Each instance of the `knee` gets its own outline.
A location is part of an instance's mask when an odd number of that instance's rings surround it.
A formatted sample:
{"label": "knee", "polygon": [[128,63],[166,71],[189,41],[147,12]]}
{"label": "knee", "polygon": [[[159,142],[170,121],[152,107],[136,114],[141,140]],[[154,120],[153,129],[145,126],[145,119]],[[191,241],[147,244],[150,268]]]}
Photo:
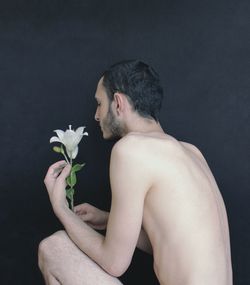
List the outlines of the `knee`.
{"label": "knee", "polygon": [[46,238],[41,241],[38,247],[38,265],[41,271],[42,269],[42,272],[44,268],[49,261],[52,257],[55,258],[56,256],[56,254],[55,253],[57,248],[61,246],[60,245],[65,238],[67,238],[67,235],[65,231],[61,230],[61,231],[56,232],[50,236]]}

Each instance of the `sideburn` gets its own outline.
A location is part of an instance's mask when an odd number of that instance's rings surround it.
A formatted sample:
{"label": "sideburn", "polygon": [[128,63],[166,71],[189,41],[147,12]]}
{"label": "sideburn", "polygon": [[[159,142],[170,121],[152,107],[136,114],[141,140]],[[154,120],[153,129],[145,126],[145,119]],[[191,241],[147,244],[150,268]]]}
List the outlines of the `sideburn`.
{"label": "sideburn", "polygon": [[109,130],[111,134],[110,139],[113,140],[119,139],[123,136],[125,132],[124,128],[121,124],[116,118],[114,113],[111,107],[111,102],[109,105],[109,108],[106,119],[105,120],[105,128],[106,126]]}

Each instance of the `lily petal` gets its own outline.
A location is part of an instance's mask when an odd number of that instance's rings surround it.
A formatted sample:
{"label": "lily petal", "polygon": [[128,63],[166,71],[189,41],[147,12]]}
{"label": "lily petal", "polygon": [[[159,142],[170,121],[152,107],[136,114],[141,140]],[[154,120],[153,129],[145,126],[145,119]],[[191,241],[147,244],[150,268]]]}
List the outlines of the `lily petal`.
{"label": "lily petal", "polygon": [[78,127],[76,131],[74,132],[78,135],[82,135],[83,132],[85,128],[85,126],[81,127]]}
{"label": "lily petal", "polygon": [[61,130],[54,130],[54,133],[55,131],[60,140],[64,140],[63,139],[65,132]]}
{"label": "lily petal", "polygon": [[55,137],[51,137],[50,142],[50,143],[55,142],[61,142],[61,141],[58,137],[54,136]]}
{"label": "lily petal", "polygon": [[81,135],[77,135],[74,140],[74,143],[76,147],[80,142],[83,136],[82,133]]}
{"label": "lily petal", "polygon": [[72,159],[75,159],[78,153],[78,147],[77,147],[73,150],[72,155]]}
{"label": "lily petal", "polygon": [[75,147],[76,147],[77,143],[75,143],[76,137],[75,131],[67,129],[65,133],[63,139],[63,143],[67,149],[71,152],[72,152]]}

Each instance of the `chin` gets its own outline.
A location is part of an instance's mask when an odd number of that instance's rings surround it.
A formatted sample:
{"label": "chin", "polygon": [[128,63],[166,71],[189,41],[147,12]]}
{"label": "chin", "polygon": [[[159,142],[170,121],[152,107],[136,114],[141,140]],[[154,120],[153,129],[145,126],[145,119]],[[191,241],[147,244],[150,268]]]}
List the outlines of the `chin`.
{"label": "chin", "polygon": [[108,140],[110,137],[107,133],[102,130],[103,139]]}
{"label": "chin", "polygon": [[119,138],[117,137],[112,134],[107,134],[103,133],[103,139],[110,141],[114,141],[115,142],[121,138]]}
{"label": "chin", "polygon": [[113,137],[110,135],[108,135],[103,133],[103,139],[108,140],[112,140]]}
{"label": "chin", "polygon": [[103,139],[107,140],[108,138],[104,133],[103,135]]}

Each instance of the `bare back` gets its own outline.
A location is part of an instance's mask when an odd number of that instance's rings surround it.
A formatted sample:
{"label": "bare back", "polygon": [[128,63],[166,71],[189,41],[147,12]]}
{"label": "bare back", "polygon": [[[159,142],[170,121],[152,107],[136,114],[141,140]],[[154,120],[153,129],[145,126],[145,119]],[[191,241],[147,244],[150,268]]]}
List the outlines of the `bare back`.
{"label": "bare back", "polygon": [[143,141],[142,151],[152,174],[153,186],[147,191],[144,203],[143,222],[143,227],[147,234],[152,245],[154,260],[154,268],[161,285],[198,285],[228,285],[232,284],[232,275],[228,224],[226,212],[223,200],[215,180],[203,156],[195,146],[179,141],[168,135],[155,133],[153,134],[138,134],[138,142]]}

